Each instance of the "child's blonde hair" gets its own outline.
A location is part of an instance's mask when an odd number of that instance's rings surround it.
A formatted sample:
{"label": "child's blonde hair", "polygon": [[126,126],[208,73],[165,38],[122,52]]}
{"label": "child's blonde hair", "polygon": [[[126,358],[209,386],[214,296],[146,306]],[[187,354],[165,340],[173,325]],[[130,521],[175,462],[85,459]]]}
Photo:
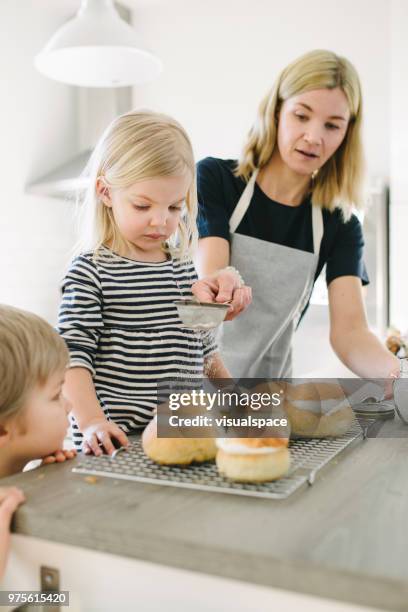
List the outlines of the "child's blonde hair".
{"label": "child's blonde hair", "polygon": [[126,239],[119,233],[112,214],[112,209],[104,205],[96,193],[96,183],[98,178],[103,178],[108,187],[125,188],[136,182],[153,178],[181,175],[188,171],[191,175],[191,182],[186,199],[186,208],[180,220],[177,235],[172,237],[164,249],[179,257],[191,256],[198,239],[196,224],[197,210],[197,199],[194,154],[188,135],[177,121],[167,115],[145,110],[129,112],[118,117],[110,124],[101,137],[91,156],[84,173],[89,183],[84,196],[80,213],[80,239],[75,249],[76,254],[93,250],[97,258],[102,245],[108,246],[111,251],[122,254],[129,245]]}
{"label": "child's blonde hair", "polygon": [[331,210],[337,207],[341,209],[345,219],[349,218],[353,207],[361,207],[363,203],[361,191],[364,173],[364,161],[361,132],[362,116],[362,100],[361,87],[358,75],[352,64],[346,59],[326,50],[314,50],[300,57],[286,67],[278,77],[272,88],[261,102],[258,111],[258,116],[248,135],[237,168],[236,174],[247,180],[255,169],[264,167],[271,157],[276,144],[279,112],[283,102],[294,96],[307,91],[325,88],[329,89],[340,88],[346,96],[350,112],[350,119],[345,137],[339,148],[317,173],[312,185],[312,203]]}
{"label": "child's blonde hair", "polygon": [[48,323],[36,315],[13,307],[0,304],[0,419],[6,419],[17,414],[22,407],[28,394],[37,385],[43,386],[53,373],[63,369],[68,365],[69,353],[64,341]]}

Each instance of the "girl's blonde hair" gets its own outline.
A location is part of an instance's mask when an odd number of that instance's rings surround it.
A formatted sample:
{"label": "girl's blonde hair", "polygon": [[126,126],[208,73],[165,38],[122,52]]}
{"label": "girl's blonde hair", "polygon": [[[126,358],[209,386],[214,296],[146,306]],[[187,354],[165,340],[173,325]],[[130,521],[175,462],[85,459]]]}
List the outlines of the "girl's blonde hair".
{"label": "girl's blonde hair", "polygon": [[129,243],[119,232],[113,217],[112,209],[104,205],[96,193],[96,183],[98,178],[103,178],[107,187],[126,188],[136,182],[153,178],[182,175],[188,170],[191,175],[191,182],[176,235],[171,237],[164,249],[181,258],[191,256],[197,242],[196,218],[197,214],[197,199],[195,165],[192,145],[186,132],[176,120],[164,114],[144,110],[128,112],[114,119],[105,131],[96,146],[84,171],[88,186],[80,203],[80,239],[75,249],[76,254],[91,250],[97,258],[102,246],[108,246],[112,252],[121,254],[129,248]]}
{"label": "girl's blonde hair", "polygon": [[0,304],[0,419],[4,420],[19,413],[24,406],[27,396],[37,385],[43,386],[51,375],[67,367],[69,360],[69,353],[64,341],[58,334],[46,321],[31,313],[13,307]]}
{"label": "girl's blonde hair", "polygon": [[295,60],[281,72],[272,88],[260,103],[257,118],[248,135],[235,173],[247,181],[254,170],[265,166],[272,156],[276,144],[279,112],[283,102],[294,96],[307,91],[325,88],[329,89],[340,88],[344,93],[348,101],[350,116],[346,134],[342,143],[335,153],[324,165],[313,179],[311,189],[313,204],[332,210],[337,207],[341,209],[345,219],[350,218],[352,207],[362,207],[362,185],[364,173],[364,161],[361,132],[362,116],[362,98],[360,81],[356,70],[348,60],[329,51],[321,50],[314,50]]}

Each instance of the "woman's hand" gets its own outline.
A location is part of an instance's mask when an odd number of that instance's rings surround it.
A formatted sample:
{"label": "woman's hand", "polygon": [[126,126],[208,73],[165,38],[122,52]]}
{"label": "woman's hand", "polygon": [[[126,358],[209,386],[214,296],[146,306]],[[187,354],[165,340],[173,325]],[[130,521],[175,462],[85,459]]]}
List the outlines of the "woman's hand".
{"label": "woman's hand", "polygon": [[[367,320],[360,278],[352,276],[345,276],[334,279],[330,284],[328,290],[330,314],[330,339],[332,347],[339,358],[350,370],[362,378],[386,378],[399,373],[399,361],[369,329]],[[390,383],[385,393],[388,395],[390,391]]]}
{"label": "woman's hand", "polygon": [[394,383],[396,379],[400,377],[400,364],[398,363],[389,373],[387,378],[384,382],[384,399],[386,400],[393,399],[394,393]]}
{"label": "woman's hand", "polygon": [[103,454],[103,450],[110,455],[116,450],[112,442],[112,438],[116,439],[122,446],[129,446],[129,441],[125,433],[113,422],[101,417],[87,422],[85,426],[82,427],[82,432],[84,439],[82,446],[82,451],[86,454],[90,454],[92,453],[97,456]]}
{"label": "woman's hand", "polygon": [[56,463],[61,463],[74,458],[77,454],[77,452],[74,448],[69,450],[58,450],[54,452],[54,453],[43,458],[41,465],[46,465]]}
{"label": "woman's hand", "polygon": [[250,287],[243,285],[241,280],[237,273],[230,269],[221,269],[213,274],[202,279],[196,282],[192,285],[192,291],[194,295],[200,302],[207,303],[215,302],[219,303],[232,302],[225,320],[232,320],[248,307],[252,300],[252,292]]}

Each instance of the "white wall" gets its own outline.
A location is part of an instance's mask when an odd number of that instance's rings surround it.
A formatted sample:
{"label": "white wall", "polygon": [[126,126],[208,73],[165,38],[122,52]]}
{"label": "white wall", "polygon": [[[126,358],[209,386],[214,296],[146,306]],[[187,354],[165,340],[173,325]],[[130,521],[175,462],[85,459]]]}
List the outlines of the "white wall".
{"label": "white wall", "polygon": [[391,70],[390,74],[391,112],[390,137],[391,154],[390,158],[391,174],[391,321],[403,331],[408,331],[408,275],[407,266],[408,258],[407,254],[408,232],[408,82],[408,41],[407,37],[408,23],[408,3],[404,0],[393,0],[392,4],[391,39]]}
{"label": "white wall", "polygon": [[299,55],[314,48],[326,48],[347,56],[355,65],[361,75],[365,100],[366,147],[370,174],[388,175],[389,157],[389,98],[388,93],[390,0],[322,0],[281,2],[276,0],[161,0],[146,2],[141,8],[138,0],[128,0],[127,4],[135,6],[134,25],[164,61],[166,69],[158,81],[135,90],[135,103],[171,113],[183,123],[191,135],[197,156],[214,155],[236,157],[244,136],[253,121],[259,100],[269,88],[280,69]]}
{"label": "white wall", "polygon": [[[134,106],[147,106],[171,113],[182,122],[191,134],[197,158],[207,155],[237,156],[243,137],[253,119],[258,101],[271,84],[278,70],[301,53],[312,48],[329,48],[350,58],[361,74],[366,102],[366,140],[370,175],[389,175],[389,110],[388,75],[390,55],[390,4],[389,0],[314,0],[306,4],[298,0],[287,3],[265,0],[127,0],[126,5],[134,8],[134,24],[147,44],[163,58],[166,69],[158,81],[134,90]],[[53,168],[76,152],[78,140],[75,89],[48,80],[35,72],[31,60],[56,28],[70,16],[79,5],[79,0],[23,0],[3,0],[0,4],[0,90],[2,147],[0,151],[2,194],[0,201],[0,261],[1,273],[0,300],[33,310],[54,322],[58,300],[58,283],[73,241],[72,205],[61,201],[25,195],[24,184]]]}
{"label": "white wall", "polygon": [[0,159],[1,192],[0,203],[0,302],[7,303],[34,311],[54,322],[58,300],[58,284],[72,241],[71,205],[60,201],[29,196],[24,193],[25,183],[57,166],[75,152],[77,137],[75,108],[77,99],[74,90],[50,81],[37,73],[33,66],[33,58],[56,28],[72,14],[72,9],[77,3],[47,3],[36,0],[3,0],[0,4],[0,132],[1,136]]}

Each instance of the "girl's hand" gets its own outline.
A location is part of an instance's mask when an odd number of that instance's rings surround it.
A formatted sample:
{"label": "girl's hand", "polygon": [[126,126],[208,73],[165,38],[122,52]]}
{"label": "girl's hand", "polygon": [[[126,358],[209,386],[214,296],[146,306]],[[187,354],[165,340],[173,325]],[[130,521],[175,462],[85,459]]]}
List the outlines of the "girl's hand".
{"label": "girl's hand", "polygon": [[82,444],[82,451],[86,454],[92,453],[97,456],[103,455],[103,450],[110,455],[116,450],[110,438],[114,438],[123,446],[129,446],[129,441],[125,433],[114,423],[104,418],[97,418],[88,422],[82,429],[84,440]]}
{"label": "girl's hand", "polygon": [[61,463],[67,460],[72,459],[77,455],[77,452],[74,448],[69,450],[59,450],[55,451],[52,455],[49,455],[43,458],[41,465],[46,465],[51,464],[57,462]]}
{"label": "girl's hand", "polygon": [[2,487],[0,490],[0,528],[8,530],[10,525],[12,515],[19,505],[25,501],[25,497],[23,492],[19,489],[15,487]]}

